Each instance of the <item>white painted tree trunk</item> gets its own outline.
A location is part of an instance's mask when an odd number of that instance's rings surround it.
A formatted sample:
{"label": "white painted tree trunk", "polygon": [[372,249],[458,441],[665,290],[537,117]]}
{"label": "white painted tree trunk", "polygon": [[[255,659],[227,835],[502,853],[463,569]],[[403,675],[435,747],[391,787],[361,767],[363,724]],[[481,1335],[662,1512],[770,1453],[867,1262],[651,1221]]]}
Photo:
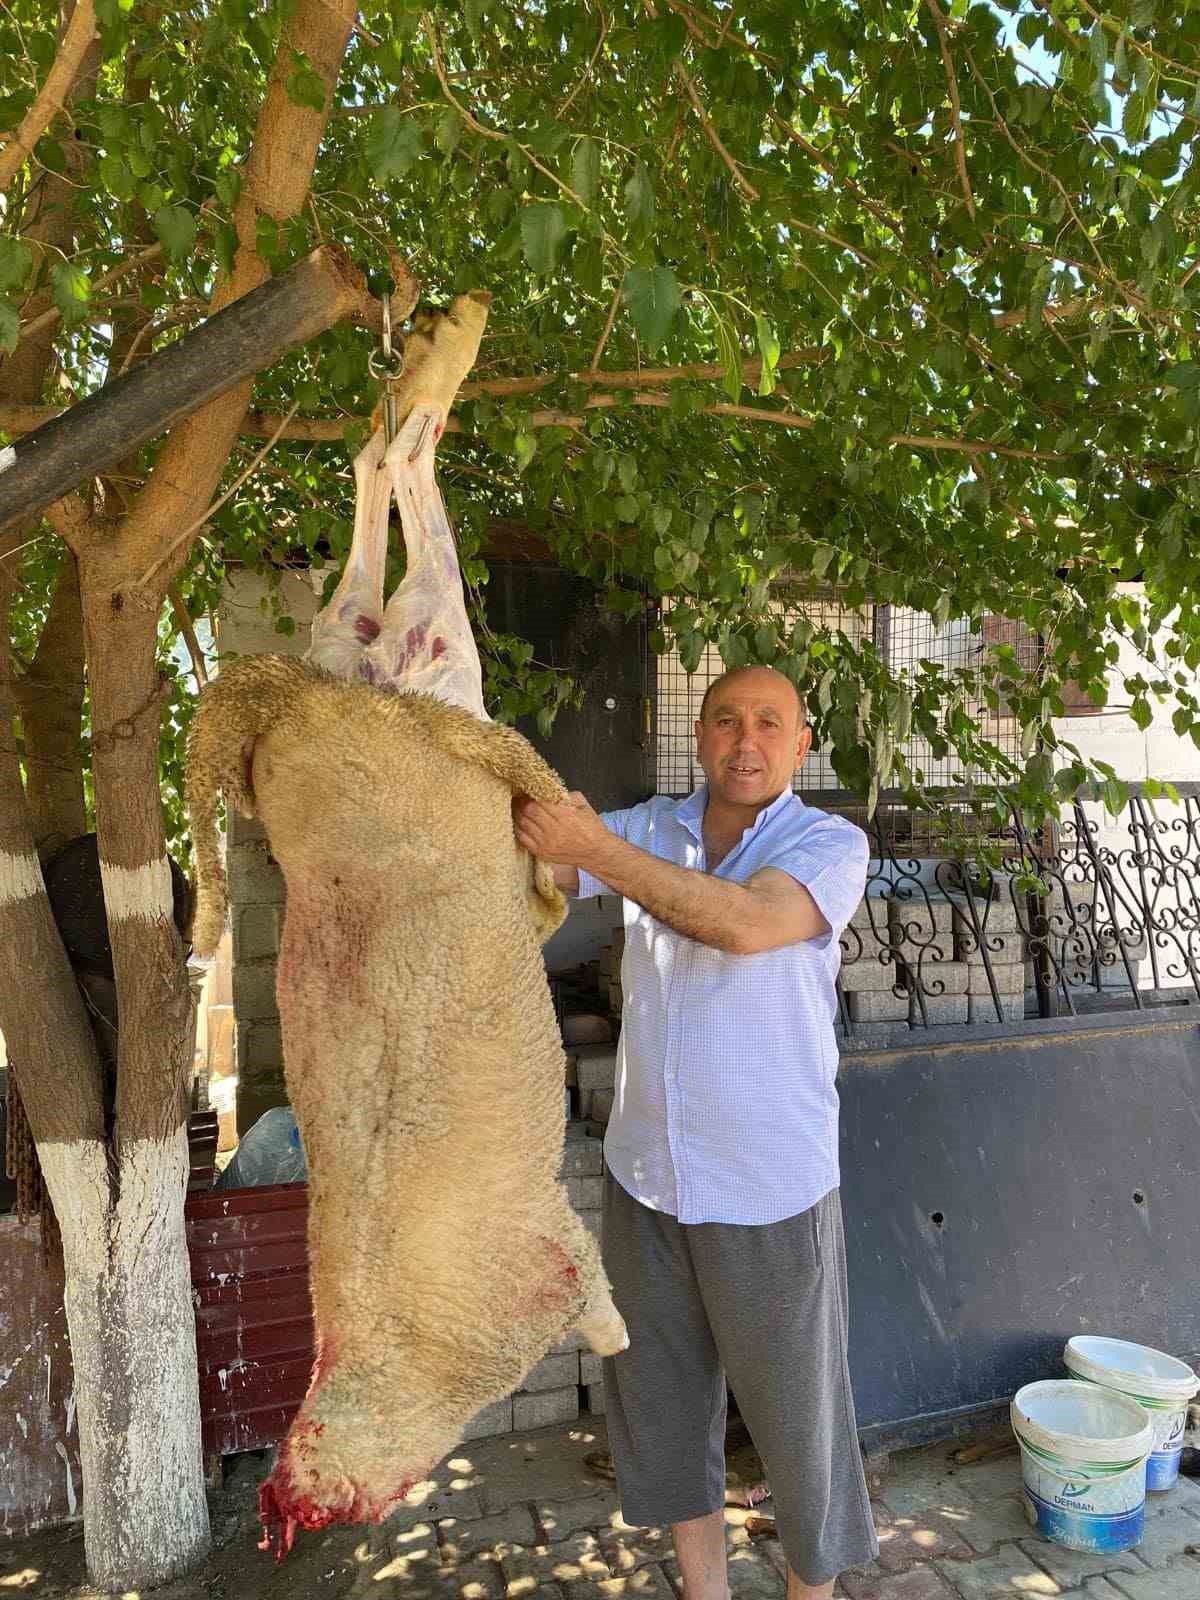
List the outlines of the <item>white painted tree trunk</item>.
{"label": "white painted tree trunk", "polygon": [[183,1215],[188,1166],[186,1132],[182,1129],[164,1139],[132,1141],[122,1148],[116,1187],[109,1178],[104,1147],[95,1141],[51,1142],[38,1147],[43,1169],[61,1226],[66,1270],[66,1311],[73,1356],[83,1482],[85,1549],[91,1582],[108,1591],[138,1590],[167,1582],[200,1562],[211,1545],[202,1464],[194,1318]]}

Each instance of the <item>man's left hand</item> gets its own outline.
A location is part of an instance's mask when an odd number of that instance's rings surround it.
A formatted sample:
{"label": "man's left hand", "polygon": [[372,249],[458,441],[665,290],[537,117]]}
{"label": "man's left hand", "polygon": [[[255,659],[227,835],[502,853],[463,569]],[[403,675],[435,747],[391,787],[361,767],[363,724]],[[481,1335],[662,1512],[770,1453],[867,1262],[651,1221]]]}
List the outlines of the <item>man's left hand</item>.
{"label": "man's left hand", "polygon": [[521,797],[514,802],[514,825],[518,843],[548,863],[587,868],[597,857],[611,837],[603,822],[581,793],[573,792],[555,805],[547,805],[527,797]]}

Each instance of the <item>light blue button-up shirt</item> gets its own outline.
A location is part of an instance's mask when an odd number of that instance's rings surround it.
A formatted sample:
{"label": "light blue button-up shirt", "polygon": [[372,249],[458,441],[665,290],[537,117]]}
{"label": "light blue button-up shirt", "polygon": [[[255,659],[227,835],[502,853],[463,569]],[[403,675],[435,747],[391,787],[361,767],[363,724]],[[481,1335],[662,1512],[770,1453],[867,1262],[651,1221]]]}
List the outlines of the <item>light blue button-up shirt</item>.
{"label": "light blue button-up shirt", "polygon": [[[624,900],[623,1010],[614,1106],[605,1141],[605,1157],[613,1175],[636,1200],[687,1223],[769,1224],[808,1209],[839,1183],[835,980],[840,960],[839,936],[863,895],[870,847],[866,835],[851,823],[808,806],[789,791],[764,809],[713,874],[740,883],[767,867],[784,870],[808,889],[833,931],[822,937],[751,955],[728,954],[673,931],[629,899]],[[627,842],[683,867],[707,871],[702,826],[708,789],[703,787],[682,802],[659,797],[633,808],[604,814],[605,826]],[[602,882],[580,870],[580,897],[609,892]]]}

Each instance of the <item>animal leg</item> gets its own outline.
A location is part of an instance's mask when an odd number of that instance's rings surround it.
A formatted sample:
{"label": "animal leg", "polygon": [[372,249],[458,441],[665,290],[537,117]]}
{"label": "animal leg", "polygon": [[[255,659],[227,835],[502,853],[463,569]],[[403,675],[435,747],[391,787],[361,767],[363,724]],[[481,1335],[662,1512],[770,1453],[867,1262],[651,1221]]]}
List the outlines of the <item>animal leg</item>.
{"label": "animal leg", "polygon": [[414,408],[386,455],[407,550],[407,567],[404,579],[386,606],[378,639],[365,652],[372,681],[394,692],[422,691],[464,708],[486,722],[482,691],[482,668],[467,616],[453,532],[434,475],[434,449],[445,417],[436,405],[424,403]]}
{"label": "animal leg", "polygon": [[629,1347],[627,1328],[613,1300],[596,1241],[584,1226],[564,1195],[564,1210],[562,1248],[578,1276],[584,1297],[583,1309],[576,1325],[594,1353],[603,1356],[614,1356]]}
{"label": "animal leg", "polygon": [[366,648],[378,635],[382,624],[390,497],[390,481],[384,466],[383,430],[377,431],[355,460],[356,506],[351,550],[340,581],[328,605],[313,620],[311,644],[305,659],[336,677],[353,681],[363,675]]}

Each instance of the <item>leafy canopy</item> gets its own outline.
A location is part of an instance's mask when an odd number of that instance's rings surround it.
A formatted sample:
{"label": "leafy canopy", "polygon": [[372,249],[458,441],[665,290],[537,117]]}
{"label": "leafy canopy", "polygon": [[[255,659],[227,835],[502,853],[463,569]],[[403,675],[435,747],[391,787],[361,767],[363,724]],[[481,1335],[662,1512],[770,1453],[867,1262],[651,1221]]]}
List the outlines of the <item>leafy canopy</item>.
{"label": "leafy canopy", "polygon": [[[259,217],[259,246],[280,266],[321,239],[341,240],[363,265],[382,272],[398,247],[434,296],[477,285],[496,295],[476,380],[546,376],[533,393],[473,393],[442,446],[442,475],[474,584],[487,580],[480,553],[495,519],[520,519],[623,613],[660,603],[659,636],[692,664],[714,639],[728,662],[770,661],[809,689],[819,730],[849,787],[920,783],[904,752],[917,734],[1037,805],[1054,783],[1048,753],[1016,767],[988,742],[981,711],[1007,703],[1022,722],[1027,753],[1044,750],[1068,680],[1104,702],[1109,630],[1132,637],[1146,668],[1124,686],[1138,724],[1165,698],[1179,732],[1198,738],[1200,504],[1196,126],[1200,125],[1200,9],[1189,0],[855,3],[846,0],[473,0],[428,4],[365,5],[340,81],[308,208],[292,226]],[[103,381],[119,319],[134,306],[166,340],[201,316],[217,265],[230,262],[240,171],[288,6],[225,0],[163,7],[103,0],[103,63],[94,92],[38,143],[0,229],[0,348],[14,348],[27,295],[48,282],[58,311],[62,382],[80,396]],[[348,462],[375,397],[364,334],[342,327],[261,377],[254,402],[262,410],[345,420],[345,441],[283,441],[212,522],[183,588],[193,615],[211,609],[227,565],[341,560],[351,531]],[[989,652],[985,687],[928,661],[899,679],[875,649],[804,621],[784,627],[771,602],[834,590],[851,606],[871,600],[951,618],[1005,615],[1044,639],[1041,664],[1022,668],[1012,648]],[[54,54],[52,8],[17,0],[0,12],[0,129],[18,123]],[[66,136],[88,151],[79,249],[66,261],[38,247],[25,226],[41,171],[62,169]],[[502,715],[551,709],[571,692],[511,640],[490,642],[492,683]],[[48,536],[25,554],[32,617],[56,553]],[[287,91],[299,103],[320,103],[321,80],[294,51]],[[159,243],[154,269],[107,281],[130,254]],[[695,365],[710,372],[654,380],[647,367]],[[1144,581],[1144,611],[1116,586]]]}

